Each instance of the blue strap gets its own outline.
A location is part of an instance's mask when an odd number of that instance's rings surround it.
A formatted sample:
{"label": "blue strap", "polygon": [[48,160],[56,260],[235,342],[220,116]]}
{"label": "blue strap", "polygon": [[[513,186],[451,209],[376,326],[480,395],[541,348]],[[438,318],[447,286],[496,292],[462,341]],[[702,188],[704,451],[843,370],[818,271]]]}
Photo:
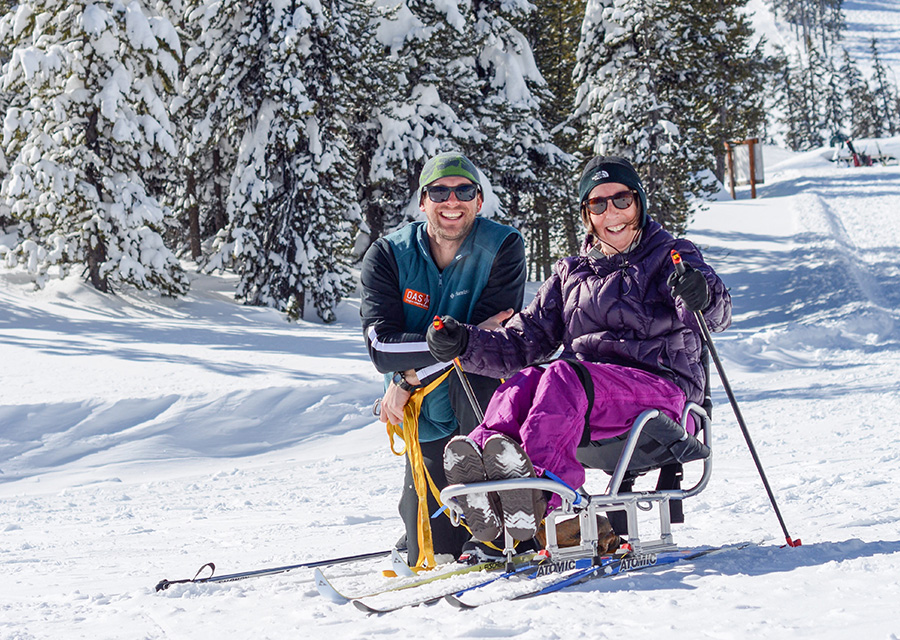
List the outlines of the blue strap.
{"label": "blue strap", "polygon": [[579,505],[582,501],[582,495],[576,490],[565,482],[559,477],[555,474],[545,469],[543,474],[546,478],[561,484],[575,493],[576,497],[577,498],[573,501],[573,505]]}

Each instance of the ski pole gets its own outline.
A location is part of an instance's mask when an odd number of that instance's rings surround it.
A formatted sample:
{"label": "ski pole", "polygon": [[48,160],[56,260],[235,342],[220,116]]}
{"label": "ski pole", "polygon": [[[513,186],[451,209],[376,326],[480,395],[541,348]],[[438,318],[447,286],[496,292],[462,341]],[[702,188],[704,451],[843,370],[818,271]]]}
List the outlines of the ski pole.
{"label": "ski pole", "polygon": [[[390,555],[393,550],[385,550],[303,563],[248,571],[225,575],[215,576],[215,564],[211,562],[204,565],[199,569],[193,578],[174,580],[163,579],[154,587],[157,592],[167,589],[173,584],[196,583],[227,582],[242,580],[249,578],[273,575],[286,572],[300,568],[314,568],[377,558]],[[210,569],[210,575],[203,578],[198,577],[206,569]]]}
{"label": "ski pole", "polygon": [[[772,490],[769,484],[760,459],[754,446],[735,397],[725,374],[724,369],[712,340],[709,328],[701,311],[695,311],[694,314],[700,327],[702,335],[711,355],[733,410],[758,471],[771,504],[784,534],[788,546],[793,547],[801,546],[801,539],[792,539],[788,531]],[[680,255],[676,250],[671,250],[671,258],[677,273],[682,276],[686,271]]]}
{"label": "ski pole", "polygon": [[[458,357],[454,357],[452,362],[475,414],[480,425],[484,420],[484,416],[471,385],[462,368]],[[444,328],[444,324],[439,316],[435,316],[433,323],[435,330],[439,331]]]}

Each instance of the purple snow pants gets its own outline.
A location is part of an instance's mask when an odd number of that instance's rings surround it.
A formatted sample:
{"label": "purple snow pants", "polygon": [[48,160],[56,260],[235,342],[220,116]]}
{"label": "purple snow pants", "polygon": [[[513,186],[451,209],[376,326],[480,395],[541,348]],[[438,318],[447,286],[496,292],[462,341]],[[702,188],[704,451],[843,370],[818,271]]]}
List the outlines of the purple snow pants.
{"label": "purple snow pants", "polygon": [[[585,471],[576,458],[576,450],[583,434],[587,401],[584,388],[572,366],[563,361],[555,361],[545,368],[530,367],[511,377],[496,390],[487,408],[484,421],[469,435],[480,447],[491,434],[502,433],[521,443],[532,462],[538,477],[546,470],[551,471],[575,489],[584,485]],[[609,364],[583,362],[593,380],[595,395],[590,417],[591,439],[598,440],[617,436],[628,431],[638,415],[646,409],[657,409],[679,422],[686,401],[684,393],[673,383],[641,370]],[[557,506],[560,497],[554,495],[551,506]]]}

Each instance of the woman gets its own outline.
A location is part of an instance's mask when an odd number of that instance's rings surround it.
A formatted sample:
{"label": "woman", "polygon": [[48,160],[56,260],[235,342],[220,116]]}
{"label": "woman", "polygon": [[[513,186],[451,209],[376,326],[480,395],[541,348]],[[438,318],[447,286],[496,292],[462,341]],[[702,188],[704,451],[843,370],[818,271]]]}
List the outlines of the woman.
{"label": "woman", "polygon": [[[700,334],[693,311],[702,311],[711,331],[723,331],[731,322],[731,299],[724,285],[693,244],[673,237],[648,216],[646,192],[633,166],[626,159],[600,156],[589,161],[578,183],[582,217],[587,233],[581,255],[560,260],[528,308],[495,330],[479,329],[445,317],[442,329],[430,328],[427,337],[432,354],[444,362],[458,356],[465,370],[493,377],[510,377],[494,394],[483,421],[468,437],[456,437],[445,448],[445,469],[451,484],[540,475],[550,471],[574,488],[584,484],[584,471],[576,458],[576,449],[586,431],[592,441],[627,433],[634,419],[645,409],[658,409],[677,421],[687,401],[701,403],[704,384]],[[528,490],[466,497],[459,501],[475,539],[491,541],[502,531],[502,521],[517,540],[530,539],[548,507],[542,493]],[[676,276],[670,255],[673,248],[681,254],[687,272]],[[552,357],[562,347],[561,358],[542,368],[528,366]],[[594,402],[589,408],[584,383],[593,384]]]}

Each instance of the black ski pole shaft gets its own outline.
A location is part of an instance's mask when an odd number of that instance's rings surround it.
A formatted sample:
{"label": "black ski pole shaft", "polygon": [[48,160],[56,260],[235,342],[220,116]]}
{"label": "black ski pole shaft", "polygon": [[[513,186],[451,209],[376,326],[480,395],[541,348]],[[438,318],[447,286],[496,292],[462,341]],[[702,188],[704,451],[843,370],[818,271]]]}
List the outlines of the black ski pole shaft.
{"label": "black ski pole shaft", "polygon": [[[789,533],[753,442],[735,397],[712,339],[711,333],[701,311],[695,311],[694,314],[697,320],[704,340],[708,348],[736,418],[759,474],[771,504],[785,537],[788,546],[792,547],[801,546],[801,539],[793,540]],[[685,268],[680,255],[677,251],[671,250],[671,257],[677,273],[681,275],[685,273]]]}
{"label": "black ski pole shaft", "polygon": [[[340,557],[297,564],[248,571],[218,576],[214,576],[215,568],[215,563],[207,563],[200,568],[193,578],[187,579],[171,580],[163,579],[155,587],[156,592],[167,589],[173,584],[196,583],[223,582],[237,581],[249,578],[273,575],[301,568],[313,568],[377,558],[390,555],[393,550],[385,550]],[[198,577],[205,568],[210,568],[210,575],[202,578]]]}
{"label": "black ski pole shaft", "polygon": [[484,423],[484,415],[478,402],[473,389],[467,377],[463,371],[458,357],[453,359],[453,365],[460,379],[477,419],[479,424]]}
{"label": "black ski pole shaft", "polygon": [[[473,389],[469,381],[462,368],[458,357],[452,359],[452,363],[459,378],[477,419],[480,425],[484,420],[484,415],[478,402]],[[433,323],[435,329],[439,331],[445,326],[439,316],[435,316]]]}

